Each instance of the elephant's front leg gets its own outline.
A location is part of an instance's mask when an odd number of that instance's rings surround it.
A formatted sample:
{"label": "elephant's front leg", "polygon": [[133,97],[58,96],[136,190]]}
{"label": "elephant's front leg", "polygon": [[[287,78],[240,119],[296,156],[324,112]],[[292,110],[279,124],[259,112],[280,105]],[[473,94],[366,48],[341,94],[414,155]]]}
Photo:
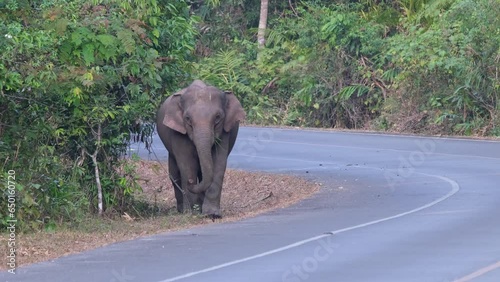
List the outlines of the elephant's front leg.
{"label": "elephant's front leg", "polygon": [[[182,205],[181,211],[184,212],[191,210],[195,207],[199,210],[201,209],[203,201],[203,195],[197,194],[191,192],[193,186],[197,184],[200,168],[198,162],[187,154],[183,154],[176,157],[181,181],[182,192],[179,196],[183,197],[179,204],[179,198],[177,198],[178,204]],[[176,197],[178,196],[176,193]]]}
{"label": "elephant's front leg", "polygon": [[214,172],[213,181],[209,187],[205,192],[205,196],[202,207],[202,213],[208,215],[218,218],[221,218],[220,204],[222,187],[226,168],[227,164],[228,150],[228,136],[224,136],[219,144],[215,145],[213,153],[214,168]]}
{"label": "elephant's front leg", "polygon": [[198,174],[197,171],[191,171],[186,173],[185,172],[185,177],[182,177],[184,195],[183,199],[183,203],[184,211],[191,210],[201,212],[204,196],[203,194],[196,194],[191,192],[192,187],[197,184],[197,178]]}

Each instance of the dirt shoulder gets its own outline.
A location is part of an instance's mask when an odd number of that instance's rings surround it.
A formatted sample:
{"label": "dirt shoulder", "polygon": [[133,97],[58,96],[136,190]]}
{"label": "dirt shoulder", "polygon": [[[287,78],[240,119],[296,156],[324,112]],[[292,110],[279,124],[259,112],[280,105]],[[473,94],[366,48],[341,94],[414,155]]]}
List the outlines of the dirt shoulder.
{"label": "dirt shoulder", "polygon": [[[210,219],[191,214],[177,214],[174,194],[170,181],[167,181],[166,164],[150,161],[139,161],[137,172],[141,179],[141,185],[144,191],[137,197],[156,207],[157,211],[157,216],[145,218],[135,218],[124,213],[120,218],[111,219],[92,218],[83,220],[71,226],[59,228],[54,231],[48,231],[26,234],[18,234],[16,239],[17,247],[17,267],[37,262],[50,260],[58,257],[96,248],[116,242],[129,240],[140,237],[165,232],[172,231],[200,225],[234,221],[253,216],[271,210],[288,206],[310,196],[319,190],[320,185],[294,176],[241,171],[237,170],[228,170],[225,178],[221,203],[223,218],[214,222]],[[7,233],[0,233],[0,254],[7,254]],[[0,270],[6,270],[6,261],[0,264]]]}

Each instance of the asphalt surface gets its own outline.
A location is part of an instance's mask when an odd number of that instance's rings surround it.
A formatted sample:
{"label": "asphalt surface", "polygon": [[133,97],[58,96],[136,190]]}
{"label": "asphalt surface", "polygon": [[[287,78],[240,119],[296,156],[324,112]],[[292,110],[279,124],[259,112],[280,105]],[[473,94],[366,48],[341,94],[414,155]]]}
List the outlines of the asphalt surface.
{"label": "asphalt surface", "polygon": [[[500,142],[355,133],[289,130],[258,128],[242,128],[229,163],[232,168],[294,174],[323,183],[323,189],[313,197],[290,207],[238,222],[218,224],[158,235],[120,243],[51,261],[19,268],[16,275],[0,271],[0,281],[93,281],[126,282],[209,281],[367,281],[396,282],[413,281],[500,282]],[[139,144],[131,147],[144,158],[166,160],[166,153],[160,141],[155,139],[153,145],[156,155],[148,154]]]}

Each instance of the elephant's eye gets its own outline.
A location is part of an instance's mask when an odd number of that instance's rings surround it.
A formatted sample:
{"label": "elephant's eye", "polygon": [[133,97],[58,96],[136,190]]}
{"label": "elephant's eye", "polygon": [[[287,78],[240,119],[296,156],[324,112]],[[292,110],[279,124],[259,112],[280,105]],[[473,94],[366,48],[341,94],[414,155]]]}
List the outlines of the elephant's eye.
{"label": "elephant's eye", "polygon": [[221,114],[217,114],[215,117],[215,122],[214,120],[215,124],[218,124],[221,120]]}
{"label": "elephant's eye", "polygon": [[186,123],[189,125],[191,125],[191,120],[190,116],[185,116],[184,118]]}

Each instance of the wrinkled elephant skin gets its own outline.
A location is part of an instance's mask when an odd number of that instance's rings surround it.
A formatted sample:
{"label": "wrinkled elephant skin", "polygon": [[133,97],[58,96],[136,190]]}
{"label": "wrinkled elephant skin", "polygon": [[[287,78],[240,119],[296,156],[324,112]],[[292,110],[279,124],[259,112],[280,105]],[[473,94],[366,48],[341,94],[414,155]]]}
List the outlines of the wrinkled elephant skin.
{"label": "wrinkled elephant skin", "polygon": [[245,113],[240,103],[233,93],[222,91],[199,80],[195,80],[191,85],[169,97],[164,101],[157,113],[157,125],[158,133],[169,154],[169,176],[174,188],[178,211],[183,212],[189,209],[200,209],[203,214],[217,217],[221,217],[220,204],[222,185],[228,158],[236,139],[240,122],[245,118]]}

